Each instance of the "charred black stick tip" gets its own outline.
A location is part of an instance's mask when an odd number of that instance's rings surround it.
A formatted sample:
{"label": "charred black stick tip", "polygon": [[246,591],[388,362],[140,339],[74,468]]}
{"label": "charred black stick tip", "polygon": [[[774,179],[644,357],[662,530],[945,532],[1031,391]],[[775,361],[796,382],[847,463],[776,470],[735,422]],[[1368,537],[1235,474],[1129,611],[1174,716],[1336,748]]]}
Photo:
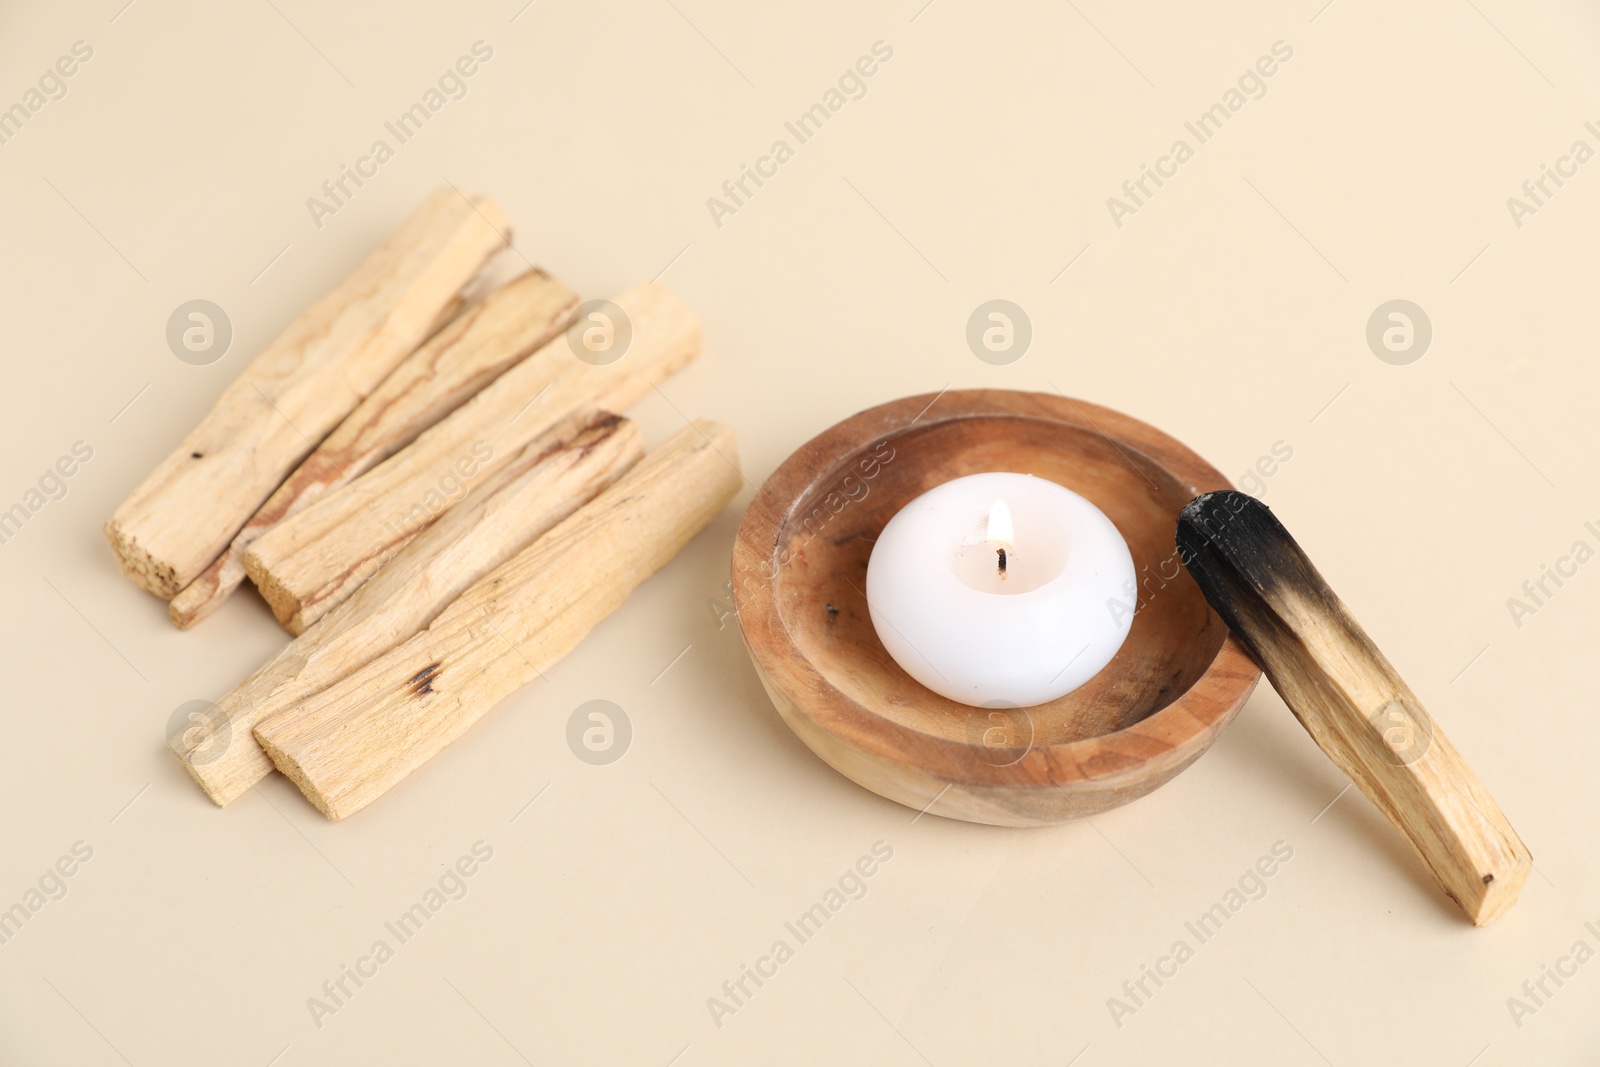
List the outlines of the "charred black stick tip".
{"label": "charred black stick tip", "polygon": [[1293,594],[1298,604],[1315,604],[1330,613],[1339,612],[1337,599],[1302,549],[1265,504],[1245,493],[1227,490],[1199,495],[1180,511],[1175,535],[1180,559],[1213,609],[1254,654],[1258,651],[1256,640],[1271,640],[1270,632],[1288,621],[1282,617],[1282,597]]}
{"label": "charred black stick tip", "polygon": [[1202,494],[1189,502],[1179,513],[1175,537],[1179,558],[1212,608],[1253,654],[1260,658],[1253,630],[1245,617],[1249,610],[1245,603],[1261,596],[1265,582],[1275,581],[1272,565],[1261,556],[1281,554],[1285,543],[1294,544],[1266,506],[1247,494],[1229,489]]}
{"label": "charred black stick tip", "polygon": [[1249,494],[1234,490],[1219,490],[1214,493],[1201,493],[1178,513],[1178,551],[1184,563],[1208,549],[1239,574],[1260,587],[1275,584],[1293,584],[1308,590],[1326,586],[1324,581],[1294,538],[1267,506]]}
{"label": "charred black stick tip", "polygon": [[1321,579],[1291,535],[1265,504],[1246,493],[1233,490],[1210,492],[1194,498],[1180,511],[1175,538],[1181,561],[1199,579],[1198,572],[1223,566],[1260,588],[1286,581],[1308,587],[1322,585]]}
{"label": "charred black stick tip", "polygon": [[1003,576],[1006,571],[1007,567],[1007,551],[1003,548],[997,548],[998,560],[998,570]]}
{"label": "charred black stick tip", "polygon": [[1178,514],[1178,532],[1180,547],[1186,530],[1193,534],[1226,547],[1252,539],[1280,538],[1293,541],[1268,506],[1249,494],[1235,490],[1220,490],[1199,495],[1190,501]]}

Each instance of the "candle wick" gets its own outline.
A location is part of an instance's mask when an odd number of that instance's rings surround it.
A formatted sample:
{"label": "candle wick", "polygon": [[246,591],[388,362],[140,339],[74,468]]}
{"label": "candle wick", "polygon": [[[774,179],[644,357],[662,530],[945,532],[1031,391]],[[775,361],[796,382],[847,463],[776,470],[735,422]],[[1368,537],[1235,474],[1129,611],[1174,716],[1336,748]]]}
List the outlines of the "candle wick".
{"label": "candle wick", "polygon": [[1002,547],[997,549],[998,559],[998,571],[999,577],[1003,579],[1005,577],[1007,568],[1007,554],[1005,549]]}

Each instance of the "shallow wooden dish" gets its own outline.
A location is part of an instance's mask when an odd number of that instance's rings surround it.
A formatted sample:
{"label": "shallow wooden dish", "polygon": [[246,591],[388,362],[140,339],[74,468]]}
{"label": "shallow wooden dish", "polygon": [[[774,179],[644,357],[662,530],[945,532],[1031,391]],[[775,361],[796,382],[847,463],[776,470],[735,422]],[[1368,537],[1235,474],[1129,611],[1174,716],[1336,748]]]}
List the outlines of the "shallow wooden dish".
{"label": "shallow wooden dish", "polygon": [[[858,784],[915,809],[974,822],[1016,826],[1053,824],[1103,811],[1138,798],[1175,776],[1206,750],[1252,692],[1262,673],[1213,612],[1174,554],[1175,517],[1192,496],[1229,486],[1227,479],[1188,448],[1152,427],[1106,408],[1056,395],[972,389],[904,398],[857,414],[805,443],[768,478],[742,519],[733,554],[733,590],[741,631],[765,687],[788,726],[825,761]],[[997,470],[1029,473],[1056,481],[1093,501],[1114,522],[1129,544],[1142,588],[1132,631],[1112,662],[1083,687],[1053,702],[1024,709],[985,710],[950,701],[916,683],[888,656],[870,621],[864,594],[867,563],[876,536],[900,507],[931,487],[966,474]]]}

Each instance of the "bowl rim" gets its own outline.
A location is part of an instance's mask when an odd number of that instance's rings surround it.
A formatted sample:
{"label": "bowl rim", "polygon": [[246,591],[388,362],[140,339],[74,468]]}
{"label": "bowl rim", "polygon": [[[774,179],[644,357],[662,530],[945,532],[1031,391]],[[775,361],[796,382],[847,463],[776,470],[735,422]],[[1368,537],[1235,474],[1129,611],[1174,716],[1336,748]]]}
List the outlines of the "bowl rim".
{"label": "bowl rim", "polygon": [[1179,770],[1205,750],[1236,715],[1261,677],[1261,669],[1230,632],[1200,677],[1184,692],[1140,721],[1116,731],[1056,744],[1029,743],[1020,758],[1002,764],[975,757],[979,747],[968,741],[927,733],[885,716],[845,693],[800,649],[775,599],[783,565],[773,566],[784,528],[802,497],[875,443],[944,423],[977,418],[1033,418],[1074,427],[1102,437],[1138,470],[1135,457],[1177,479],[1191,496],[1232,486],[1227,478],[1190,448],[1153,426],[1112,409],[1059,394],[997,389],[946,390],[901,398],[868,408],[827,428],[796,449],[761,485],[740,522],[732,558],[733,601],[746,646],[759,671],[789,699],[791,709],[839,741],[886,760],[905,762],[915,752],[917,764],[943,781],[985,788],[1073,786],[1113,787],[1148,777],[1153,763]]}

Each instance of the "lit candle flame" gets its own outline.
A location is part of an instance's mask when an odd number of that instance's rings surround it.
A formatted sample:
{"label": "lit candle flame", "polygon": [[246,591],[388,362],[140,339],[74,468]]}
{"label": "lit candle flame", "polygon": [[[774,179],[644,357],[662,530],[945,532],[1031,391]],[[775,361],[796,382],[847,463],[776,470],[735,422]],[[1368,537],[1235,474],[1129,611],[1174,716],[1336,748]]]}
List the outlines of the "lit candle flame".
{"label": "lit candle flame", "polygon": [[988,541],[1010,546],[1014,539],[1012,517],[1008,506],[1003,499],[997,499],[990,509],[987,528]]}

